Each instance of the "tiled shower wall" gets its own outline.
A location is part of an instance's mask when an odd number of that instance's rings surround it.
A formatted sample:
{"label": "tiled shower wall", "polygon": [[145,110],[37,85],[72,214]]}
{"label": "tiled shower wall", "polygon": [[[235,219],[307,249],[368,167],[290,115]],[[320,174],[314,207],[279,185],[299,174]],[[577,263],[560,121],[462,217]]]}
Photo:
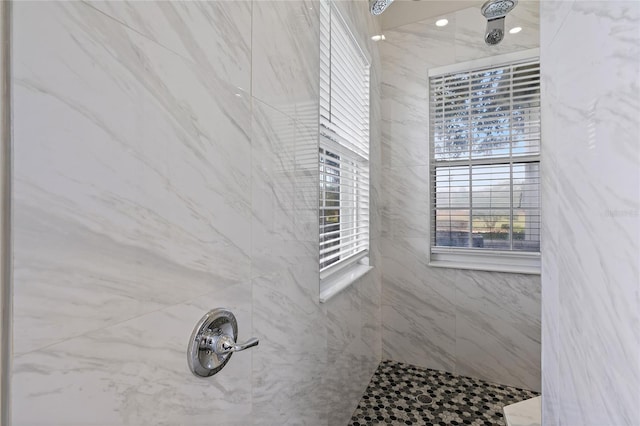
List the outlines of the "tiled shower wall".
{"label": "tiled shower wall", "polygon": [[[381,357],[379,214],[372,210],[372,260],[376,269],[325,305],[318,304],[317,165],[319,9],[317,1],[219,1],[211,2],[14,2],[14,107],[14,353],[11,396],[14,425],[61,425],[290,424],[335,425],[346,424]],[[213,378],[196,378],[187,370],[186,347],[193,326],[208,309],[225,305],[237,314],[240,339],[257,336],[260,346],[234,356],[224,370]],[[368,36],[377,31],[364,2],[339,2],[372,57],[372,205],[378,205],[380,158],[379,58]]]}
{"label": "tiled shower wall", "polygon": [[501,54],[539,47],[538,2],[521,2],[507,18],[507,29],[517,25],[524,29],[517,35],[507,34],[500,46],[486,47],[483,37],[486,21],[477,6],[448,15],[449,25],[440,28],[434,25],[436,18],[403,26],[385,31],[386,41],[381,44],[383,73],[382,94],[383,127],[382,152],[383,177],[382,198],[383,320],[383,357],[424,367],[443,370],[534,390],[540,390],[540,276],[432,268],[427,263],[429,244],[429,200],[427,195],[429,174],[428,113],[427,75],[430,68]]}
{"label": "tiled shower wall", "polygon": [[542,165],[544,222],[542,230],[544,258],[542,276],[543,300],[542,318],[543,355],[543,425],[640,425],[640,274],[638,267],[640,258],[640,3],[633,1],[544,1],[541,6],[542,103],[544,148]]}

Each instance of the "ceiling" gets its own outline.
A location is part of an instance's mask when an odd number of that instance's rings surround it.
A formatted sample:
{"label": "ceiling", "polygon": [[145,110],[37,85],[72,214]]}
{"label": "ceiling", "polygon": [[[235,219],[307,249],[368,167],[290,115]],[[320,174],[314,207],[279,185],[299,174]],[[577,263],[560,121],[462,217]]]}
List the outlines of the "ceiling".
{"label": "ceiling", "polygon": [[386,10],[381,16],[381,25],[383,30],[385,30],[439,16],[453,12],[475,6],[481,6],[485,0],[395,0]]}

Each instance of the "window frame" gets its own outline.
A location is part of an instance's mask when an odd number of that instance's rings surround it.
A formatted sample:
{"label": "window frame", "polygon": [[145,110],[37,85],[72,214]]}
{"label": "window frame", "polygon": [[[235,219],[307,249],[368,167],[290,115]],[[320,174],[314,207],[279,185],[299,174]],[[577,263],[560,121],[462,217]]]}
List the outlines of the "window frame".
{"label": "window frame", "polygon": [[[474,250],[470,248],[435,246],[435,237],[430,235],[429,248],[427,259],[429,265],[435,267],[501,272],[529,274],[539,275],[541,268],[541,252],[490,250],[491,249]],[[431,78],[451,73],[472,71],[479,68],[505,66],[527,61],[540,61],[540,50],[536,48],[500,55],[429,69],[427,74],[427,96],[430,104],[431,94]],[[435,219],[436,211],[435,190],[436,184],[434,152],[435,146],[431,131],[431,107],[429,104],[427,118],[429,132],[427,136],[429,147],[429,182],[427,194],[429,202],[429,226],[430,234],[435,231]],[[502,160],[499,164],[514,164],[518,162],[517,156]],[[538,159],[537,164],[541,165],[540,158],[543,147],[540,139],[539,153],[534,156]],[[540,170],[538,179],[542,180],[542,170]],[[542,200],[540,200],[540,213],[542,210]],[[514,209],[512,204],[509,209]]]}
{"label": "window frame", "polygon": [[[355,205],[347,211],[340,210],[340,223],[344,223],[343,216],[347,214],[358,218],[353,227],[355,234],[360,234],[360,227],[363,222],[366,226],[366,248],[322,268],[323,258],[319,254],[319,278],[320,302],[324,303],[367,273],[373,268],[369,263],[370,235],[370,212],[369,208],[371,179],[369,153],[371,139],[370,128],[371,130],[370,107],[371,99],[370,76],[371,59],[369,54],[363,49],[351,29],[350,25],[333,1],[327,0],[322,0],[320,7],[324,8],[321,12],[320,49],[326,49],[322,43],[329,46],[329,59],[333,51],[332,45],[323,37],[323,13],[330,17],[329,32],[337,20],[343,34],[355,44],[347,49],[356,48],[361,54],[366,72],[362,74],[367,88],[366,95],[367,108],[366,113],[366,154],[363,158],[359,145],[351,148],[337,141],[323,135],[322,116],[323,107],[321,98],[318,114],[319,123],[318,136],[318,164],[320,169],[319,178],[326,176],[326,159],[324,167],[321,158],[327,158],[327,151],[338,156],[337,163],[345,163],[345,169],[349,168],[348,164],[352,163],[351,170],[345,173],[353,173],[364,163],[366,167],[363,175],[366,179],[365,213],[359,209],[361,201],[357,201],[360,184],[340,186],[340,199],[350,190]],[[343,236],[341,228],[338,245],[344,243],[343,239],[355,238],[351,234]],[[322,232],[319,227],[319,249],[323,250]],[[319,218],[322,217],[323,211],[319,203]],[[326,50],[320,50],[321,58],[325,55]],[[330,88],[332,83],[330,72],[328,84]],[[331,88],[329,89],[329,102],[331,106]],[[342,75],[345,70],[339,70],[338,74]],[[324,84],[321,77],[320,85]],[[330,67],[334,66],[331,60]],[[362,219],[364,213],[367,217]]]}

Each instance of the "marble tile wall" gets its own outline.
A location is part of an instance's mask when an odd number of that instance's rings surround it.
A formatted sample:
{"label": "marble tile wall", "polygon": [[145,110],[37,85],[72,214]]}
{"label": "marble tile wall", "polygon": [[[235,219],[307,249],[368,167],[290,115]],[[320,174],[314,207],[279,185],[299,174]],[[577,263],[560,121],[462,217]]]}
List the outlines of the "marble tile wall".
{"label": "marble tile wall", "polygon": [[[0,157],[0,187],[5,188],[0,191],[3,206],[10,200],[8,192],[10,187],[5,184],[10,182],[10,156],[6,156],[10,149],[11,136],[9,123],[11,118],[10,99],[9,69],[8,65],[10,58],[10,5],[7,1],[0,4],[0,22],[2,22],[2,30],[0,34],[0,78],[0,140],[3,148]],[[8,211],[7,207],[2,207],[3,223],[7,224],[0,227],[0,240],[8,243],[11,229],[9,223],[3,220]],[[11,269],[7,268],[9,262],[3,261],[0,265],[1,288],[5,290],[10,282],[10,275],[5,272]],[[4,318],[12,314],[5,309],[8,305],[4,290],[0,296],[0,302],[4,313],[0,323],[3,331],[10,329]],[[4,342],[8,340],[2,337],[0,345],[0,365],[6,365],[6,361],[10,360],[11,351]],[[3,401],[7,401],[7,375],[3,373],[0,383],[0,397]],[[7,244],[2,244],[0,251],[0,257],[6,260],[10,254],[10,249]],[[0,404],[0,422],[6,422],[8,410],[6,410],[4,404]],[[7,333],[2,334],[8,337]]]}
{"label": "marble tile wall", "polygon": [[543,224],[542,303],[543,425],[640,425],[640,272],[640,108],[640,4],[633,1],[546,1],[541,4],[541,35],[543,136],[545,143],[543,153]]}
{"label": "marble tile wall", "polygon": [[[203,425],[346,424],[381,357],[381,271],[379,266],[329,303],[318,304],[317,239],[317,143],[319,15],[317,1],[147,2],[15,2],[14,7],[14,296],[13,425]],[[238,317],[240,338],[259,337],[259,347],[235,356],[222,372],[210,379],[194,378],[186,364],[186,346],[193,326],[206,311],[217,306],[229,307]],[[372,198],[380,193],[380,79],[378,49],[367,37],[378,31],[363,2],[341,2],[339,6],[372,56]],[[380,213],[372,209],[372,261],[380,266]]]}
{"label": "marble tile wall", "polygon": [[516,35],[507,34],[504,41],[496,47],[487,47],[482,39],[486,23],[477,6],[447,15],[449,25],[437,28],[434,24],[438,18],[406,25],[385,31],[386,40],[380,44],[382,60],[382,153],[383,179],[381,192],[383,281],[383,357],[424,367],[444,370],[505,384],[536,390],[540,389],[540,276],[456,270],[430,267],[427,263],[429,247],[429,203],[427,192],[429,178],[428,111],[427,75],[430,68],[462,62],[489,56],[534,48],[539,46],[538,2],[522,1],[507,18],[507,29],[517,25],[524,29]]}
{"label": "marble tile wall", "polygon": [[372,208],[370,212],[371,239],[370,244],[370,260],[374,268],[356,283],[323,305],[328,323],[328,362],[324,373],[328,392],[328,422],[329,426],[349,424],[350,416],[356,408],[382,357],[381,285],[382,269],[380,229],[379,197],[382,177],[381,160],[381,114],[380,101],[381,69],[378,45],[370,40],[371,35],[380,33],[377,20],[372,19],[368,11],[367,2],[357,1],[339,1],[335,3],[350,27],[362,29],[354,34],[361,46],[366,46],[370,57],[371,98],[379,101],[372,102],[370,110],[371,134],[372,141],[379,141],[370,145],[370,163],[371,177],[370,200]]}

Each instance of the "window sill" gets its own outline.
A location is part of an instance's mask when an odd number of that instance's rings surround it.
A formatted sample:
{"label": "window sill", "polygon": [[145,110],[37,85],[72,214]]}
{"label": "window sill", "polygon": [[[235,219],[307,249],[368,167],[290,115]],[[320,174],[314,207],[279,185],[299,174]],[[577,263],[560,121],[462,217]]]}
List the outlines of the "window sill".
{"label": "window sill", "polygon": [[356,264],[338,273],[326,278],[321,281],[320,303],[325,303],[329,300],[373,269],[372,266],[361,264]]}
{"label": "window sill", "polygon": [[437,249],[437,251],[432,252],[429,265],[435,267],[484,271],[540,275],[540,253],[494,252],[479,252],[471,250],[455,250]]}

